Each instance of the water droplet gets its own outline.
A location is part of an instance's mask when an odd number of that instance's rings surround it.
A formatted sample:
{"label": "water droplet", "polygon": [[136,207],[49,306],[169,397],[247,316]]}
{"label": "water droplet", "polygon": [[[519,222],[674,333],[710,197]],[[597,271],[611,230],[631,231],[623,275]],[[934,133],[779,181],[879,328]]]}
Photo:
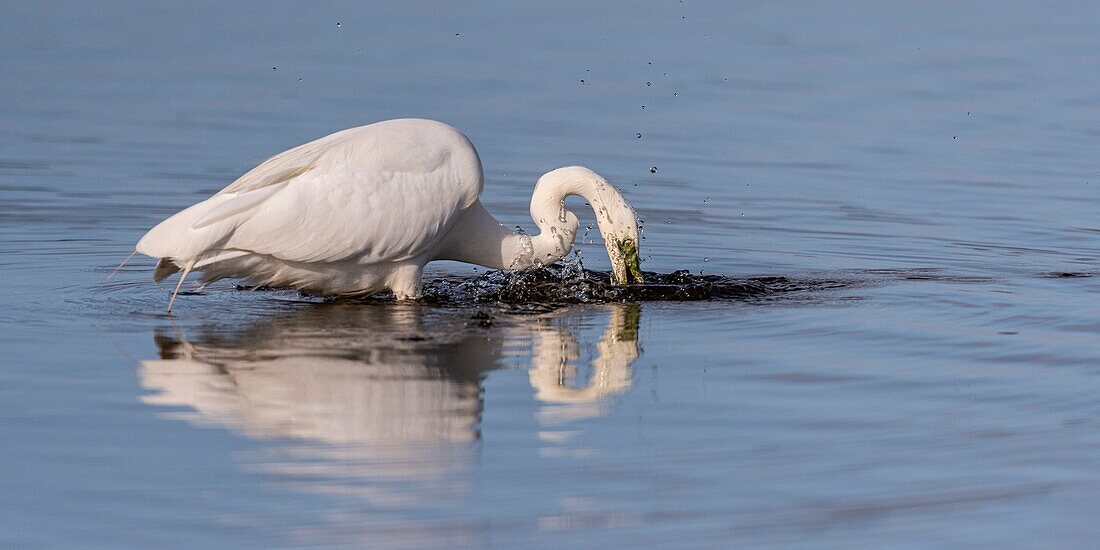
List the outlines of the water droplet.
{"label": "water droplet", "polygon": [[971,112],[967,112],[967,116],[971,116]]}
{"label": "water droplet", "polygon": [[583,80],[582,78],[580,81],[581,84],[584,84],[585,82],[584,78]]}
{"label": "water droplet", "polygon": [[640,133],[636,133],[636,137],[637,139],[641,139],[642,138],[642,134]]}
{"label": "water droplet", "polygon": [[953,140],[957,140],[958,138],[957,136],[953,136]]}
{"label": "water droplet", "polygon": [[652,85],[651,82],[647,81],[646,83],[647,87]]}
{"label": "water droplet", "polygon": [[459,37],[460,35],[459,33],[455,33],[455,37]]}
{"label": "water droplet", "polygon": [[657,166],[656,168],[655,166],[650,168],[650,173],[657,173]]}
{"label": "water droplet", "polygon": [[703,201],[704,204],[707,204],[709,201],[710,197],[708,195]]}
{"label": "water droplet", "polygon": [[339,22],[337,22],[336,25],[337,28],[341,27],[341,23]]}
{"label": "water droplet", "polygon": [[709,257],[704,257],[703,260],[705,262],[709,262]]}
{"label": "water droplet", "polygon": [[278,70],[277,69],[277,67],[273,66],[272,69],[274,71]]}
{"label": "water droplet", "polygon": [[674,92],[674,96],[678,96],[678,93]]}
{"label": "water droplet", "polygon": [[642,105],[641,108],[643,110],[645,110],[646,106],[644,105]]}

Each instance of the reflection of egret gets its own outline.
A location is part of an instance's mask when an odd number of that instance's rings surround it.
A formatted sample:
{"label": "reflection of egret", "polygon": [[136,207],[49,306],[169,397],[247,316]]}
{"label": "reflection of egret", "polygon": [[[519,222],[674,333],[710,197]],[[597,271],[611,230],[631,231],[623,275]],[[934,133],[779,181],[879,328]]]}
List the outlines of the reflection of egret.
{"label": "reflection of egret", "polygon": [[[423,489],[437,494],[449,473],[468,468],[471,449],[462,444],[476,439],[481,407],[480,383],[485,371],[497,367],[498,350],[483,344],[483,336],[447,328],[463,326],[465,318],[436,314],[432,320],[435,330],[425,335],[420,307],[368,307],[328,304],[276,318],[229,337],[211,337],[195,344],[159,337],[162,359],[144,361],[139,374],[144,388],[156,392],[143,398],[148,404],[190,406],[197,411],[188,420],[234,426],[250,436],[290,438],[323,445],[303,445],[289,462],[282,459],[264,465],[264,469],[307,482],[313,489],[358,491],[377,504],[400,505]],[[403,484],[414,482],[422,487],[394,487],[384,492],[373,486],[380,482]]]}
{"label": "reflection of egret", "polygon": [[596,346],[596,354],[591,360],[592,371],[586,383],[582,383],[580,370],[577,364],[580,354],[575,334],[562,330],[545,329],[537,332],[529,378],[538,400],[548,404],[540,413],[540,419],[550,423],[601,415],[605,411],[605,398],[628,390],[632,384],[631,365],[640,353],[637,338],[640,308],[634,304],[616,304],[609,306],[611,310],[608,326]]}
{"label": "reflection of egret", "polygon": [[539,400],[561,409],[567,418],[582,417],[604,397],[630,388],[630,365],[637,356],[637,306],[611,305],[609,325],[598,344],[591,383],[584,388],[575,385],[577,332],[561,321],[594,309],[563,309],[541,317],[507,316],[488,329],[475,327],[463,310],[411,306],[328,303],[274,316],[245,330],[228,334],[211,331],[193,342],[158,335],[161,359],[143,361],[138,375],[149,393],[142,401],[160,406],[187,406],[196,412],[180,415],[194,423],[231,426],[252,437],[290,439],[298,443],[274,449],[257,467],[309,490],[358,494],[375,505],[389,507],[428,502],[442,505],[467,492],[456,474],[471,469],[482,409],[482,381],[487,372],[501,367],[530,343],[533,351],[530,379]]}

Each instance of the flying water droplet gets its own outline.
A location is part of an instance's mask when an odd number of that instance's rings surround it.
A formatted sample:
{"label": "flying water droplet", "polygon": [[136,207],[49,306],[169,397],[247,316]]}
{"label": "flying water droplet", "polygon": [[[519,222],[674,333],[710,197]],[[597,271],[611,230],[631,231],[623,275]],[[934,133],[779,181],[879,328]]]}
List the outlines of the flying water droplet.
{"label": "flying water droplet", "polygon": [[337,22],[336,25],[337,28],[341,27],[341,23],[339,22]]}
{"label": "flying water droplet", "polygon": [[650,168],[650,173],[657,173],[657,166],[656,168],[655,166]]}
{"label": "flying water droplet", "polygon": [[640,133],[636,133],[636,137],[637,139],[641,139],[642,138],[642,134]]}
{"label": "flying water droplet", "polygon": [[709,257],[704,257],[703,260],[705,262],[709,262]]}

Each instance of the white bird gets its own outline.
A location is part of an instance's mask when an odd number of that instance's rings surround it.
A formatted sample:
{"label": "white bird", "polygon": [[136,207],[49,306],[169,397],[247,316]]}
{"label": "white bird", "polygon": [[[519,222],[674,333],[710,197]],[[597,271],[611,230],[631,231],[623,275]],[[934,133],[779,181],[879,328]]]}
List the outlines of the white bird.
{"label": "white bird", "polygon": [[257,166],[213,196],[174,215],[152,228],[138,243],[135,251],[159,259],[153,278],[158,282],[178,271],[183,271],[168,304],[169,312],[186,276],[193,270],[202,271],[204,281],[240,277],[253,284],[295,288],[326,295],[367,295],[390,289],[399,300],[415,299],[420,293],[420,279],[425,264],[433,260],[455,260],[497,269],[524,269],[551,264],[570,252],[579,226],[578,218],[564,207],[565,197],[579,194],[592,206],[611,261],[613,279],[618,285],[642,281],[638,251],[638,227],[635,214],[618,189],[590,169],[577,166],[556,169],[540,177],[535,187],[529,211],[540,232],[535,236],[509,230],[488,213],[479,201],[484,179],[480,160],[474,146],[459,130],[438,121],[402,118],[344,130],[280,153]]}

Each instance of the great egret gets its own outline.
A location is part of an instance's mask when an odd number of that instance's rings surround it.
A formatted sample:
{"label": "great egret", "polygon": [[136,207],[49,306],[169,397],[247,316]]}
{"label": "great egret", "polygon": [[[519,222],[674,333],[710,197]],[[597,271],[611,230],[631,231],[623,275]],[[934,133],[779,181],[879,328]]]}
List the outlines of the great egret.
{"label": "great egret", "polygon": [[178,271],[183,271],[168,303],[169,312],[185,278],[192,270],[204,271],[204,282],[230,277],[246,279],[254,284],[291,287],[331,295],[365,295],[391,289],[399,301],[418,297],[423,266],[431,260],[456,260],[498,269],[525,269],[553,263],[571,251],[580,222],[564,205],[564,198],[576,194],[586,199],[593,209],[610,258],[616,284],[642,282],[638,253],[639,231],[635,214],[618,189],[590,169],[574,166],[556,169],[538,179],[529,208],[539,232],[536,236],[508,230],[486,211],[478,199],[483,189],[483,170],[475,148],[459,130],[438,121],[401,118],[349,129],[285,151],[261,163],[215,195],[174,215],[152,228],[138,243],[135,251],[159,259],[153,278],[158,282]]}

